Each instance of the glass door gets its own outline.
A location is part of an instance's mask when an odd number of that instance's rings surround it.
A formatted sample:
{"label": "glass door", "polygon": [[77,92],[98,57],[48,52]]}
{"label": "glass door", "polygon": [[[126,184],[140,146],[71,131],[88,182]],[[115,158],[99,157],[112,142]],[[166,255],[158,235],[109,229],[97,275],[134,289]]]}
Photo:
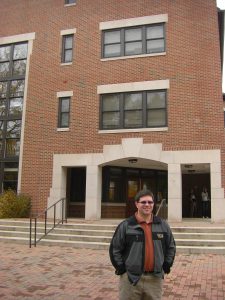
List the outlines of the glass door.
{"label": "glass door", "polygon": [[131,178],[127,180],[127,208],[126,213],[127,217],[131,216],[132,215],[136,212],[136,208],[134,200],[134,198],[137,192],[139,191],[140,187],[140,181],[138,177],[138,179],[134,178]]}

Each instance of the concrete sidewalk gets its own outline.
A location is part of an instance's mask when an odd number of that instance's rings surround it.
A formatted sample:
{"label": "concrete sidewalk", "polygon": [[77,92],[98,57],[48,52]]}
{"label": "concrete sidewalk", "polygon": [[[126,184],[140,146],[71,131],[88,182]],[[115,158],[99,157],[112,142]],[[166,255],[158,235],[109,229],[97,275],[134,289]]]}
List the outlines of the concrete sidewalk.
{"label": "concrete sidewalk", "polygon": [[[30,248],[24,245],[0,242],[0,300],[20,300],[24,299],[41,300],[114,300],[118,300],[118,278],[114,273],[113,267],[111,266],[108,255],[108,251],[104,250],[78,249],[66,247],[54,247],[37,245],[37,248]],[[209,255],[177,255],[175,261],[171,274],[167,275],[164,282],[164,300],[169,299],[192,299],[225,300],[225,257],[222,255]]]}

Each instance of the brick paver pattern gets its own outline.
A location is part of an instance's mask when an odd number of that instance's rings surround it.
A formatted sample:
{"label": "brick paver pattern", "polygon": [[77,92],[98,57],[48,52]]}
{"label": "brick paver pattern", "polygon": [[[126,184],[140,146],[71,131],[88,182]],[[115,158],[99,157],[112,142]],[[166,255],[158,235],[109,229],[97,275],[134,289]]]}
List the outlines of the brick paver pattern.
{"label": "brick paver pattern", "polygon": [[[21,299],[44,300],[83,300],[87,299],[100,300],[118,300],[118,277],[114,274],[114,270],[110,263],[107,250],[77,249],[68,247],[50,246],[43,246],[39,245],[35,248],[30,248],[24,245],[0,242],[0,300],[7,300]],[[200,255],[177,254],[173,268],[171,273],[165,277],[163,300],[182,299],[196,300],[194,299],[225,300],[225,255],[199,254]]]}

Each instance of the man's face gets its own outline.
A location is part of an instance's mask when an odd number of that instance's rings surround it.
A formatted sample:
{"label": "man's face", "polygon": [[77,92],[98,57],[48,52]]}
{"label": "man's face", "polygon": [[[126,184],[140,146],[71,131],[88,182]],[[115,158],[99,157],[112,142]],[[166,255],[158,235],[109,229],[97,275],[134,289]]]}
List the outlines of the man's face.
{"label": "man's face", "polygon": [[151,215],[154,206],[154,202],[151,196],[147,195],[140,198],[138,202],[137,200],[135,203],[138,210],[138,212],[141,216],[145,216]]}

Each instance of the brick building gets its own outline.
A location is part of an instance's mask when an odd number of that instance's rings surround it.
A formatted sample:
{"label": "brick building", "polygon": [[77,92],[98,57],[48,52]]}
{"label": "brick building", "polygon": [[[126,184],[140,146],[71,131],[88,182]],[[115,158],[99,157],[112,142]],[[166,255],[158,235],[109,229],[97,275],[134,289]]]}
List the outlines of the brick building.
{"label": "brick building", "polygon": [[201,193],[203,186],[207,187],[211,200],[209,215],[214,222],[225,221],[225,146],[222,87],[221,78],[221,39],[223,12],[218,13],[215,0],[113,0],[50,0],[46,1],[24,0],[0,0],[0,99],[1,169],[0,176],[1,190],[10,187],[31,195],[33,212],[39,212],[62,197],[67,197],[67,212],[69,217],[84,217],[88,219],[111,218],[122,218],[133,212],[132,199],[137,190],[146,187],[152,189],[157,200],[166,199],[169,221],[179,221],[190,216],[189,191],[194,188],[198,204],[197,217],[201,217]]}

